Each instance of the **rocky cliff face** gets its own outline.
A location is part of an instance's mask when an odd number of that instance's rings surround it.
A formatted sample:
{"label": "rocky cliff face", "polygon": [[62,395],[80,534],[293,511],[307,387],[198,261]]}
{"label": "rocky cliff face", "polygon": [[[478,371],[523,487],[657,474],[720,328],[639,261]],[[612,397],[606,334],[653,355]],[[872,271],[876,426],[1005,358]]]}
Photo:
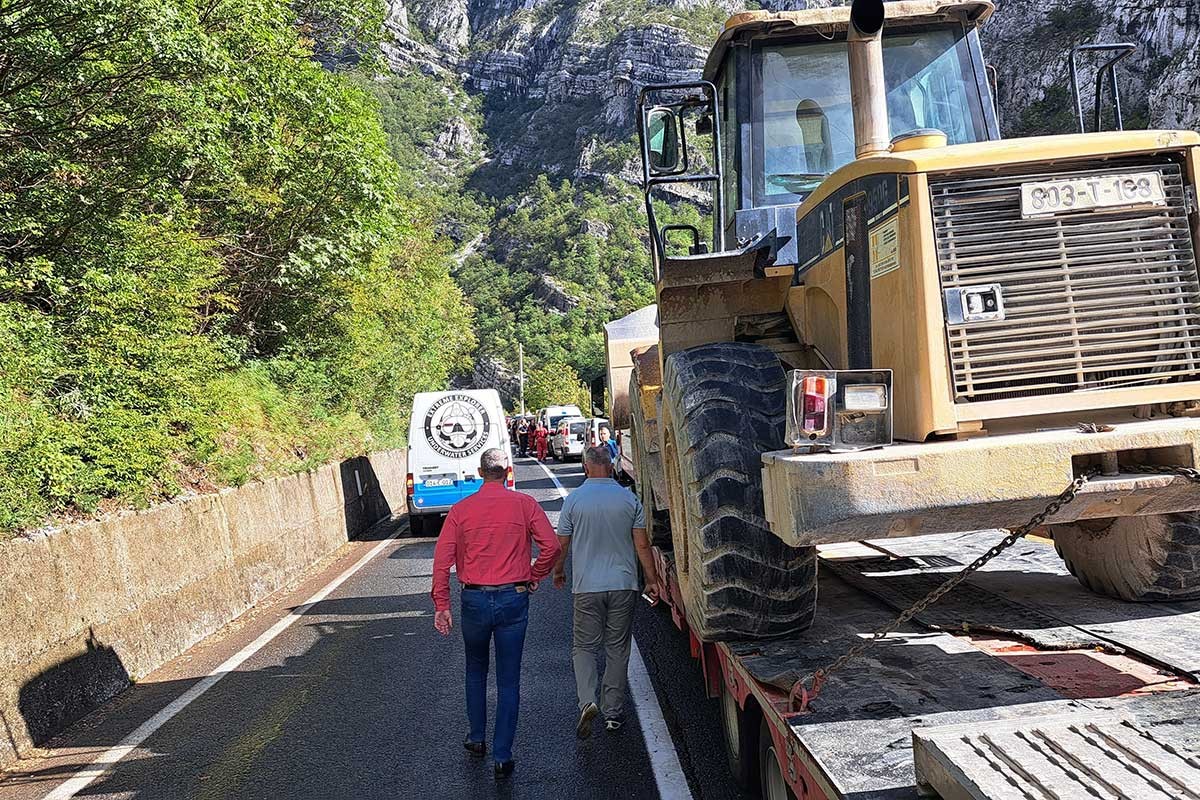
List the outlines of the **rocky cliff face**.
{"label": "rocky cliff face", "polygon": [[[1200,129],[1200,2],[1196,0],[997,0],[995,14],[982,33],[986,57],[997,68],[1004,135],[1069,131],[1074,122],[1068,76],[1068,54],[1074,45],[1101,42],[1131,42],[1139,45],[1135,53],[1120,64],[1119,73],[1127,127]],[[1092,77],[1101,56],[1084,56],[1081,60],[1085,113],[1091,129]]]}
{"label": "rocky cliff face", "polygon": [[455,76],[468,90],[484,95],[495,171],[570,176],[581,169],[580,162],[595,136],[625,140],[633,134],[631,123],[636,92],[646,84],[684,79],[695,75],[707,51],[697,43],[712,37],[722,19],[741,4],[732,0],[677,0],[665,3],[636,0],[391,0],[390,29],[396,40],[386,48],[393,66],[400,69],[415,65],[427,71]]}

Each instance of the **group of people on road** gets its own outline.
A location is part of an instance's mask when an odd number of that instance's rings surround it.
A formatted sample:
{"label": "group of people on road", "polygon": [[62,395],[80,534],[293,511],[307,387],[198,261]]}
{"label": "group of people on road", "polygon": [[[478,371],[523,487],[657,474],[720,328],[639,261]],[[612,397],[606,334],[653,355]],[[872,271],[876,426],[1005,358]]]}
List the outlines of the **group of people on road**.
{"label": "group of people on road", "polygon": [[552,433],[540,417],[534,418],[519,415],[510,422],[510,439],[514,444],[520,457],[528,457],[532,452],[539,461],[544,461],[547,457],[550,439]]}
{"label": "group of people on road", "polygon": [[[541,417],[518,416],[513,418],[509,424],[510,439],[515,446],[518,456],[525,457],[532,455],[539,461],[545,461],[549,452],[551,438],[554,432]],[[613,439],[611,431],[607,425],[599,425],[598,435],[590,435],[589,446],[602,445],[607,449],[614,464],[618,461],[618,443]]]}
{"label": "group of people on road", "polygon": [[[518,714],[521,658],[528,619],[529,597],[549,575],[556,589],[566,588],[566,557],[572,552],[573,645],[572,656],[578,696],[577,737],[588,738],[598,716],[608,731],[618,731],[623,726],[634,609],[641,591],[637,566],[644,572],[646,598],[656,604],[659,582],[646,529],[643,506],[635,495],[613,479],[613,448],[600,443],[584,451],[585,482],[564,500],[556,533],[538,502],[529,495],[504,489],[508,456],[498,448],[484,451],[478,472],[485,482],[480,490],[451,507],[435,549],[432,592],[435,629],[448,636],[453,626],[449,572],[455,566],[462,589],[459,622],[466,653],[466,697],[468,729],[463,745],[472,756],[486,756],[486,700],[490,645],[495,647],[497,700],[492,752],[496,779],[510,776],[514,770],[513,746]],[[598,675],[598,658],[602,650],[606,661],[603,676]],[[537,559],[532,559],[532,543],[538,545]]]}

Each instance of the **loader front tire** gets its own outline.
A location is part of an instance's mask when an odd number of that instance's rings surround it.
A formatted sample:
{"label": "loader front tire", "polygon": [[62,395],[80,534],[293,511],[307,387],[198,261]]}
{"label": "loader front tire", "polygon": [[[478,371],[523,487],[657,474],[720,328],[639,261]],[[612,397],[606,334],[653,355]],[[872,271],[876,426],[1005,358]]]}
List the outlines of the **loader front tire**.
{"label": "loader front tire", "polygon": [[1200,512],[1181,513],[1092,520],[1049,526],[1058,552],[1069,570],[1085,587],[1094,592],[1127,601],[1180,601],[1200,598]]}
{"label": "loader front tire", "polygon": [[784,447],[785,375],[775,354],[763,347],[739,342],[700,346],[673,354],[666,360],[663,393],[663,460],[666,473],[676,568],[690,626],[699,638],[709,641],[776,638],[798,633],[810,627],[815,613],[817,565],[815,547],[790,547],[769,530],[764,514],[761,453]]}

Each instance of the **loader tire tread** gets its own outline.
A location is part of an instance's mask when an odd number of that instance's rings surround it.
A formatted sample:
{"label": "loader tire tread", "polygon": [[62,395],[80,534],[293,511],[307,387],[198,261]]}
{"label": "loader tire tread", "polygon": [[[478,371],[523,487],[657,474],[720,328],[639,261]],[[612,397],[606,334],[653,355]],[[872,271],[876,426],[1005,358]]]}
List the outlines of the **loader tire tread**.
{"label": "loader tire tread", "polygon": [[740,343],[722,343],[693,348],[670,355],[665,365],[663,402],[670,405],[681,481],[688,507],[688,545],[691,555],[686,595],[689,622],[699,637],[708,641],[775,638],[797,634],[812,625],[816,607],[817,560],[815,547],[789,547],[766,527],[762,486],[761,453],[784,448],[785,374],[776,356],[764,346]]}
{"label": "loader tire tread", "polygon": [[1200,512],[1185,512],[1050,526],[1056,549],[1070,571],[1084,587],[1096,593],[1127,601],[1180,601],[1200,599]]}

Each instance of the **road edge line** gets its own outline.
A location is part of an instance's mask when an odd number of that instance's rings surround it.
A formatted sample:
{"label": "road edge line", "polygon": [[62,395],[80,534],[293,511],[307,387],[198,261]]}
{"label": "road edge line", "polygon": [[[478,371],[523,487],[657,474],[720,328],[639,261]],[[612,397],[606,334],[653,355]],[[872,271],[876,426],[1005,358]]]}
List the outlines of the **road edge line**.
{"label": "road edge line", "polygon": [[660,800],[694,800],[688,782],[648,673],[635,640],[631,636],[628,684],[634,699],[637,716],[657,786]]}
{"label": "road edge line", "polygon": [[[631,636],[628,682],[634,701],[636,714],[646,747],[660,800],[693,800],[689,785],[646,668],[635,640]],[[562,485],[555,474],[541,461],[536,462],[550,479],[563,499],[568,496],[568,491]]]}
{"label": "road edge line", "polygon": [[87,766],[77,770],[75,775],[44,796],[42,800],[69,800],[107,772],[169,721],[243,663],[257,653],[314,606],[319,603],[372,560],[388,545],[397,541],[397,536],[393,535],[381,541],[357,562],[320,590],[307,601],[294,609],[249,644],[221,664],[115,745],[104,752]]}
{"label": "road edge line", "polygon": [[566,499],[569,493],[563,486],[556,476],[547,466],[544,462],[534,459],[534,461],[543,471],[552,482],[559,494],[561,499]]}

